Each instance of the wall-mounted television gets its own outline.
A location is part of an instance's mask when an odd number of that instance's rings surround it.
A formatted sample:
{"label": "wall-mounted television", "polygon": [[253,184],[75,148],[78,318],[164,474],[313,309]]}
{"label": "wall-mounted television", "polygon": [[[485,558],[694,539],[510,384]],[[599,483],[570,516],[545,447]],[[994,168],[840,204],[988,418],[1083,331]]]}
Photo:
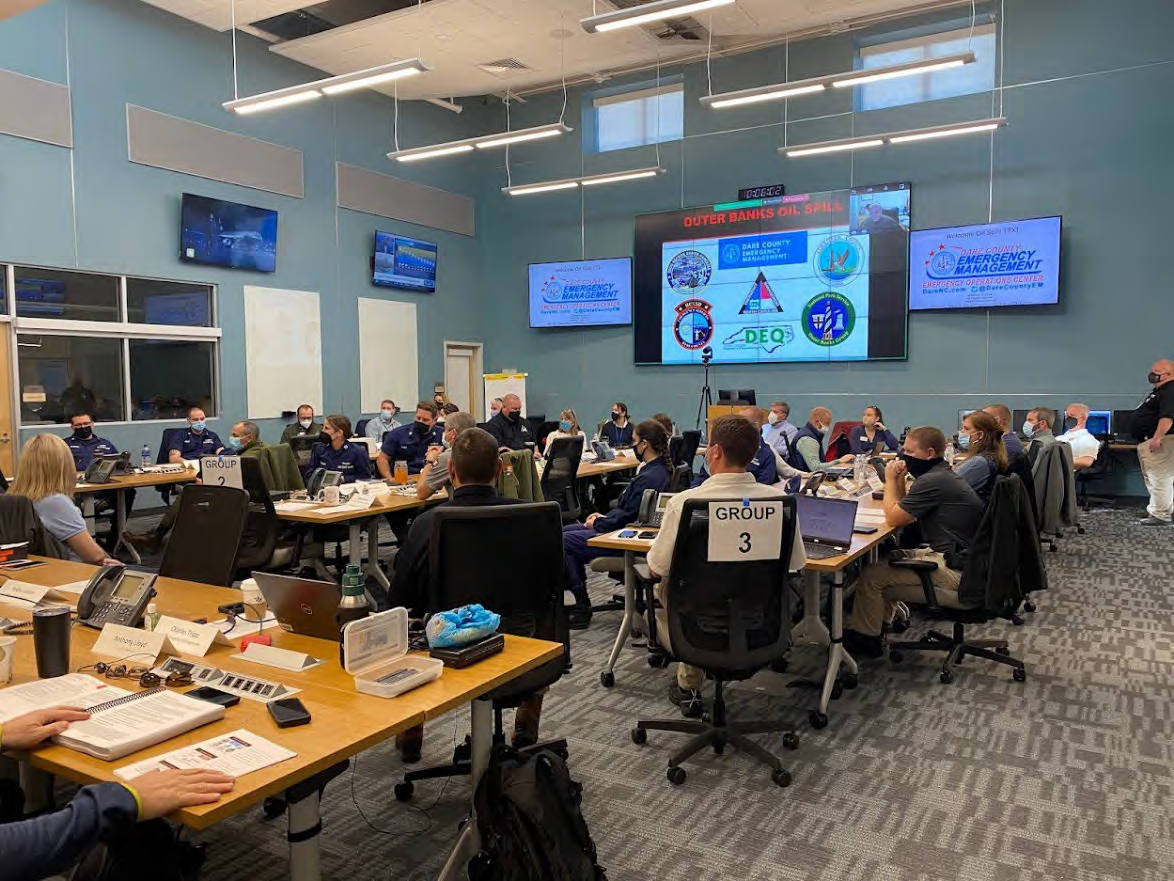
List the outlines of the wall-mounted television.
{"label": "wall-mounted television", "polygon": [[375,236],[375,247],[373,261],[373,285],[431,293],[436,290],[437,244],[378,231]]}
{"label": "wall-mounted television", "polygon": [[182,200],[180,260],[187,262],[272,273],[276,271],[278,215],[276,211],[185,193]]}
{"label": "wall-mounted television", "polygon": [[1059,299],[1059,266],[1061,246],[1061,216],[1052,216],[984,224],[914,231],[910,237],[909,306],[911,310],[983,309],[1004,307],[1054,305]]}
{"label": "wall-mounted television", "polygon": [[631,324],[632,262],[630,257],[529,264],[528,274],[529,290],[529,324],[531,328],[610,326]]}

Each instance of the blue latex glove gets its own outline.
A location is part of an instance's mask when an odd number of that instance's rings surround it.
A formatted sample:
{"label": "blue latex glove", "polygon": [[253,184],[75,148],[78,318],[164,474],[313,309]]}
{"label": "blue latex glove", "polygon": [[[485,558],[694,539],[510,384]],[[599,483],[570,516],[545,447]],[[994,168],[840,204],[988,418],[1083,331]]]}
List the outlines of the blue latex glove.
{"label": "blue latex glove", "polygon": [[484,638],[496,632],[500,622],[500,616],[486,609],[479,604],[472,604],[449,611],[434,614],[427,623],[425,628],[429,646],[433,648],[449,648],[463,646]]}

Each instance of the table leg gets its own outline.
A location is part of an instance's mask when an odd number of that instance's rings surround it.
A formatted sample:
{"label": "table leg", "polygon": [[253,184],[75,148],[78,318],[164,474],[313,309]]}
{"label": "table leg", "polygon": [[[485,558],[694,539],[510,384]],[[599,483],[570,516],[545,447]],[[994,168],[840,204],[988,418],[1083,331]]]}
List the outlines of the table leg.
{"label": "table leg", "polygon": [[367,541],[367,573],[386,590],[390,590],[391,583],[379,564],[379,557],[378,553],[380,524],[382,516],[369,519],[366,523]]}
{"label": "table leg", "polygon": [[[473,700],[471,704],[471,792],[475,793],[489,763],[493,737],[493,713],[492,702],[485,700]],[[458,881],[467,877],[466,872],[467,863],[481,850],[481,842],[475,814],[471,814],[466,821],[448,858],[438,877],[438,881]]]}
{"label": "table leg", "polygon": [[287,789],[285,795],[287,814],[287,840],[289,844],[289,876],[292,881],[321,881],[319,836],[322,829],[320,810],[321,797],[327,783],[347,770],[350,764],[349,760],[345,760]]}
{"label": "table leg", "polygon": [[803,573],[804,589],[804,618],[792,628],[792,641],[797,644],[818,644],[825,645],[830,643],[830,634],[820,617],[820,578],[818,572],[804,569]]}
{"label": "table leg", "polygon": [[836,573],[838,577],[833,580],[830,599],[830,611],[831,623],[829,657],[818,712],[826,714],[833,688],[842,664],[848,668],[851,673],[855,674],[859,671],[855,661],[842,645],[843,631],[843,615],[844,581],[841,573]]}
{"label": "table leg", "polygon": [[636,613],[635,590],[636,577],[634,567],[636,554],[627,550],[624,554],[624,613],[614,645],[604,670],[604,674],[612,674],[621,652],[626,644]]}

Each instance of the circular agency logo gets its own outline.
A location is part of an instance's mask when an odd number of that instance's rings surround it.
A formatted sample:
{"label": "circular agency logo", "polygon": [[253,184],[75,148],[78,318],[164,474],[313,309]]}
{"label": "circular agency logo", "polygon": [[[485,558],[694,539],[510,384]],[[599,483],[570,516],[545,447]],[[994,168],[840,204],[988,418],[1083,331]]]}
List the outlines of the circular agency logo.
{"label": "circular agency logo", "polygon": [[813,268],[817,276],[831,284],[843,285],[855,278],[861,270],[863,262],[863,255],[860,244],[849,235],[838,234],[827,237],[816,249],[813,258]]}
{"label": "circular agency logo", "polygon": [[740,263],[742,256],[742,250],[739,244],[731,242],[725,245],[722,249],[722,258],[726,263],[735,264]]}
{"label": "circular agency logo", "polygon": [[958,261],[956,254],[942,245],[935,251],[931,251],[928,262],[931,277],[943,278],[952,276]]}
{"label": "circular agency logo", "polygon": [[690,249],[676,254],[669,263],[666,274],[666,278],[670,288],[684,295],[694,294],[705,288],[712,276],[712,265],[708,257],[702,252]]}
{"label": "circular agency logo", "polygon": [[802,323],[805,335],[812,342],[818,345],[828,347],[837,345],[845,341],[851,334],[854,328],[856,318],[854,306],[849,299],[840,293],[829,291],[812,298],[803,309]]}
{"label": "circular agency logo", "polygon": [[542,296],[544,301],[550,303],[556,303],[560,302],[562,298],[563,288],[562,282],[553,277],[542,286]]}
{"label": "circular agency logo", "polygon": [[712,305],[700,299],[689,299],[675,306],[676,316],[673,327],[673,334],[679,345],[686,350],[693,351],[699,350],[709,344],[714,334],[715,325],[711,315]]}

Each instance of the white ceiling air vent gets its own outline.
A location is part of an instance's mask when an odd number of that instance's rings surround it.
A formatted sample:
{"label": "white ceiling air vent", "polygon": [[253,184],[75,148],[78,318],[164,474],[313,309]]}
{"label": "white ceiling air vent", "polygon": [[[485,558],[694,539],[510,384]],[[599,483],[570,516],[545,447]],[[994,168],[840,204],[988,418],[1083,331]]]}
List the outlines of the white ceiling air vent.
{"label": "white ceiling air vent", "polygon": [[533,69],[518,60],[513,58],[506,58],[477,64],[478,68],[492,75],[505,78],[520,72],[526,72]]}

